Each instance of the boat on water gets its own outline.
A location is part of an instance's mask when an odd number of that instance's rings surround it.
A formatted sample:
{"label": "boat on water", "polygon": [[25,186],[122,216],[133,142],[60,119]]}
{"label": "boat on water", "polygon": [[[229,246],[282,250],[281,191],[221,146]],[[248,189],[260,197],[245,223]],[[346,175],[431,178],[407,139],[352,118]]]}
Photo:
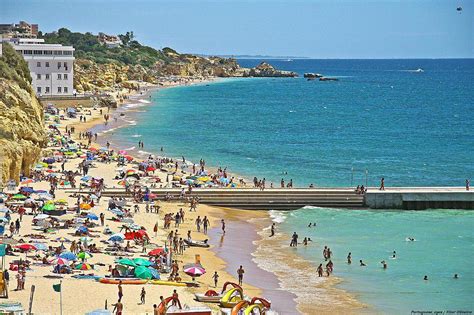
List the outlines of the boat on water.
{"label": "boat on water", "polygon": [[321,77],[320,76],[319,81],[339,81],[339,79],[337,78],[325,77]]}
{"label": "boat on water", "polygon": [[413,71],[419,73],[424,72],[425,71],[421,68],[419,68]]}

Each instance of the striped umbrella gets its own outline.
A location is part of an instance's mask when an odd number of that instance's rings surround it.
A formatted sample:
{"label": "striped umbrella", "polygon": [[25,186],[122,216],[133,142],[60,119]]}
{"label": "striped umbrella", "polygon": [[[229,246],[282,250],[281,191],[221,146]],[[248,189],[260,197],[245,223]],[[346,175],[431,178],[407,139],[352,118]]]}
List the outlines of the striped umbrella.
{"label": "striped umbrella", "polygon": [[201,267],[195,266],[191,266],[193,267],[185,268],[183,272],[191,276],[192,277],[197,277],[202,275],[206,273],[205,269]]}

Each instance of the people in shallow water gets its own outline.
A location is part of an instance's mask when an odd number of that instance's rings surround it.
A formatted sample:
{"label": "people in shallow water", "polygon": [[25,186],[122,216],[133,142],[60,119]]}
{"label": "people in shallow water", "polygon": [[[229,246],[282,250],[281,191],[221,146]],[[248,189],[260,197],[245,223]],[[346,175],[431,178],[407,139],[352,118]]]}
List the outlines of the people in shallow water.
{"label": "people in shallow water", "polygon": [[458,275],[459,274],[454,274],[454,277],[452,278],[457,279],[459,278]]}
{"label": "people in shallow water", "polygon": [[428,280],[428,276],[426,274],[423,279],[424,280]]}
{"label": "people in shallow water", "polygon": [[381,261],[381,263],[383,267],[383,269],[387,269],[387,264],[385,260]]}
{"label": "people in shallow water", "polygon": [[347,263],[350,264],[351,264],[352,260],[351,259],[351,252],[349,252],[347,258]]}
{"label": "people in shallow water", "polygon": [[396,251],[393,251],[391,259],[396,259]]}
{"label": "people in shallow water", "polygon": [[366,265],[361,259],[360,262],[360,266],[366,266]]}

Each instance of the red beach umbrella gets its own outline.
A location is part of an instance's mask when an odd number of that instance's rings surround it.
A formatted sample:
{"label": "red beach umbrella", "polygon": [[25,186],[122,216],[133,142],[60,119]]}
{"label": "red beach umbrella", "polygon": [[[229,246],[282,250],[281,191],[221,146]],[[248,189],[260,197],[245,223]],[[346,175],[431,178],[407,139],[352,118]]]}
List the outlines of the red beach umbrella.
{"label": "red beach umbrella", "polygon": [[24,251],[29,251],[38,249],[33,245],[29,244],[23,244],[16,246],[16,247]]}
{"label": "red beach umbrella", "polygon": [[132,161],[133,159],[133,157],[129,155],[125,155],[124,158],[128,161]]}
{"label": "red beach umbrella", "polygon": [[156,169],[156,168],[152,166],[148,166],[146,169],[146,171],[150,171],[149,172],[157,170]]}
{"label": "red beach umbrella", "polygon": [[148,254],[148,256],[158,256],[163,253],[164,253],[164,249],[162,248],[158,248],[151,250]]}

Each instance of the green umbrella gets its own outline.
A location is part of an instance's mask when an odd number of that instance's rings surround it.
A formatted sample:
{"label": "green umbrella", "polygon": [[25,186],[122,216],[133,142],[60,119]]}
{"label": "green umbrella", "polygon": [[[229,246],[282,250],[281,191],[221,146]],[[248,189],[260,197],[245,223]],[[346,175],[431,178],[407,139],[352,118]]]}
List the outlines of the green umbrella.
{"label": "green umbrella", "polygon": [[139,266],[135,268],[134,272],[135,276],[141,279],[152,279],[153,276],[151,272],[147,267],[143,266]]}
{"label": "green umbrella", "polygon": [[133,261],[136,265],[141,266],[151,266],[152,264],[149,260],[142,258],[134,258]]}
{"label": "green umbrella", "polygon": [[14,194],[16,195],[12,196],[12,199],[23,200],[28,198],[24,195],[22,194],[21,194]]}
{"label": "green umbrella", "polygon": [[48,203],[44,205],[42,209],[48,211],[55,210],[56,208],[55,204],[53,203]]}
{"label": "green umbrella", "polygon": [[86,252],[80,252],[77,256],[78,258],[83,259],[87,259],[92,257],[92,255],[90,253]]}
{"label": "green umbrella", "polygon": [[117,260],[117,264],[128,266],[137,267],[136,263],[132,260],[128,258],[125,258]]}

